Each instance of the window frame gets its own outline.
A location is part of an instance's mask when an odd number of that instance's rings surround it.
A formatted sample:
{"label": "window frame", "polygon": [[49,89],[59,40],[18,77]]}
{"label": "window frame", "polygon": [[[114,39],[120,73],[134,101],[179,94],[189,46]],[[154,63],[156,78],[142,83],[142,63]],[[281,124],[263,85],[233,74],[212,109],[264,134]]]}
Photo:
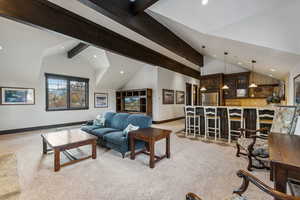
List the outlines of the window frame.
{"label": "window frame", "polygon": [[[76,77],[72,76],[62,75],[57,74],[45,73],[45,83],[46,101],[46,110],[47,112],[58,111],[65,111],[84,110],[88,110],[89,108],[89,79],[87,78]],[[62,80],[66,80],[67,82],[67,108],[57,109],[53,109],[49,108],[49,102],[48,79],[52,79],[50,78]],[[86,107],[76,108],[72,108],[71,106],[71,102],[70,95],[71,97],[70,90],[70,82],[73,81],[86,82],[86,89],[85,93],[86,103]]]}

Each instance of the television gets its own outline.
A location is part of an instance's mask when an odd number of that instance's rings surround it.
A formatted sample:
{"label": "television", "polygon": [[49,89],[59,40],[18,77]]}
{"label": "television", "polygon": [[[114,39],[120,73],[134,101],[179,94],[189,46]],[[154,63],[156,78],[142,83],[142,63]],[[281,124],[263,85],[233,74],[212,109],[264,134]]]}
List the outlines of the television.
{"label": "television", "polygon": [[138,97],[125,97],[125,110],[127,111],[136,112],[140,112],[140,98]]}

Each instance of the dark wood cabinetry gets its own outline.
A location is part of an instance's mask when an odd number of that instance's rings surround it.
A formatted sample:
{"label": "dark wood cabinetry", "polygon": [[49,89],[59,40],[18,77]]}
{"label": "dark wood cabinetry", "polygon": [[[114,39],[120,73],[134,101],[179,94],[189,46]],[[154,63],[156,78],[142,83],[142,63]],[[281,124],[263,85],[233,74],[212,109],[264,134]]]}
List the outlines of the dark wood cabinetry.
{"label": "dark wood cabinetry", "polygon": [[243,72],[245,73],[240,73],[228,74],[224,75],[224,84],[228,85],[230,89],[222,91],[224,92],[224,97],[225,99],[240,98],[248,98],[249,96],[249,84],[250,72]]}
{"label": "dark wood cabinetry", "polygon": [[117,91],[116,94],[116,111],[119,112],[138,113],[145,114],[149,116],[152,116],[152,89],[140,89],[138,90],[131,90]]}

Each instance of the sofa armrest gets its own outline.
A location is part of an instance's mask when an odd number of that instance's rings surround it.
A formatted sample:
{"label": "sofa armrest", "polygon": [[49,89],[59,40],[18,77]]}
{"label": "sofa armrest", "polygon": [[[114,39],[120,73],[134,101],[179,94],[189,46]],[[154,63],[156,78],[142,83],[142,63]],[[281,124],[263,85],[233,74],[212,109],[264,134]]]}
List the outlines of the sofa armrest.
{"label": "sofa armrest", "polygon": [[94,121],[92,120],[87,121],[84,125],[93,125],[94,123]]}

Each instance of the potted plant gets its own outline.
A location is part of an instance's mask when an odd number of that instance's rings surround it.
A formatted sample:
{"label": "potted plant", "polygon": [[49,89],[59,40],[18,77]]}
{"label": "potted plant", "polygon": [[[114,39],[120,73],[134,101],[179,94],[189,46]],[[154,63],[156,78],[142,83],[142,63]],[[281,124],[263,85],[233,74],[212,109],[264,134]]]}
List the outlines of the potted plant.
{"label": "potted plant", "polygon": [[274,105],[280,104],[281,102],[281,98],[280,97],[275,95],[274,93],[272,96],[267,97],[266,102],[267,100],[267,104]]}

